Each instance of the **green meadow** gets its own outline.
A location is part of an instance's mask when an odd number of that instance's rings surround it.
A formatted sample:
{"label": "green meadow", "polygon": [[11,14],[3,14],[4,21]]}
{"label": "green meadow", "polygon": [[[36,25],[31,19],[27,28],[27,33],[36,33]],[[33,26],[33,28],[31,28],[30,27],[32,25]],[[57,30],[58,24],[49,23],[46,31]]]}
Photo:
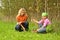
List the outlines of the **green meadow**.
{"label": "green meadow", "polygon": [[38,28],[35,26],[38,26],[33,23],[31,21],[29,24],[29,31],[25,32],[20,32],[15,30],[15,28],[16,22],[8,22],[0,21],[0,40],[60,40],[60,33],[54,32],[49,32],[44,34],[42,33],[36,33],[32,32],[32,30]]}

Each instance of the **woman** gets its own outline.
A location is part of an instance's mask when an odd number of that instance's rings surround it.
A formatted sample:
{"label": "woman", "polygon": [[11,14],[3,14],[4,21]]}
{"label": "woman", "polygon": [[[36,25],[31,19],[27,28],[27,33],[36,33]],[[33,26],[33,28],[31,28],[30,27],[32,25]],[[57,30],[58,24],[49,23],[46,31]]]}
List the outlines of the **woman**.
{"label": "woman", "polygon": [[26,31],[30,28],[28,28],[29,24],[27,21],[28,17],[25,9],[23,8],[22,8],[18,11],[18,15],[16,16],[17,24],[15,28],[15,30],[20,31]]}

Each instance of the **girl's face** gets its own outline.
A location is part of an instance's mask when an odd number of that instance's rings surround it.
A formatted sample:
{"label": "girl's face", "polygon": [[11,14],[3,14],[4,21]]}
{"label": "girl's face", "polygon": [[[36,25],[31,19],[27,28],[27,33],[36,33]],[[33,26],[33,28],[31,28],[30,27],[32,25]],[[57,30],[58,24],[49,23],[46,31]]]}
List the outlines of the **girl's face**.
{"label": "girl's face", "polygon": [[42,19],[46,19],[48,17],[44,16],[43,15]]}

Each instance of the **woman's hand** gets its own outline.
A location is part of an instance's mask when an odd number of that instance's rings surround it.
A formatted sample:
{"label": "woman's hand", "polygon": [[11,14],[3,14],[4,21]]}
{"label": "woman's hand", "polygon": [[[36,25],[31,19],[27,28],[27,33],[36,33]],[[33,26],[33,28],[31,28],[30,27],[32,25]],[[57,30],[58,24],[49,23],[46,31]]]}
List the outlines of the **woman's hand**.
{"label": "woman's hand", "polygon": [[18,22],[17,24],[21,25],[22,22]]}

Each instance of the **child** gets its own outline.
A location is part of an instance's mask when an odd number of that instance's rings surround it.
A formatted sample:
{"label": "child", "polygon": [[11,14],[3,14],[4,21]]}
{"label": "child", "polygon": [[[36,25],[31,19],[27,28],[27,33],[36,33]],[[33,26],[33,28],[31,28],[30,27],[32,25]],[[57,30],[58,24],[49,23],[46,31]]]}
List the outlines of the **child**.
{"label": "child", "polygon": [[27,21],[28,17],[26,13],[26,10],[23,8],[22,8],[18,11],[18,15],[16,16],[17,24],[15,28],[15,30],[20,31],[27,31],[28,29],[28,27],[29,23]]}
{"label": "child", "polygon": [[36,30],[33,31],[35,32],[42,32],[40,33],[45,32],[46,32],[46,28],[50,23],[51,25],[51,23],[48,18],[48,14],[46,12],[42,13],[42,19],[39,21],[38,21],[34,19],[31,20],[39,24],[39,28]]}

